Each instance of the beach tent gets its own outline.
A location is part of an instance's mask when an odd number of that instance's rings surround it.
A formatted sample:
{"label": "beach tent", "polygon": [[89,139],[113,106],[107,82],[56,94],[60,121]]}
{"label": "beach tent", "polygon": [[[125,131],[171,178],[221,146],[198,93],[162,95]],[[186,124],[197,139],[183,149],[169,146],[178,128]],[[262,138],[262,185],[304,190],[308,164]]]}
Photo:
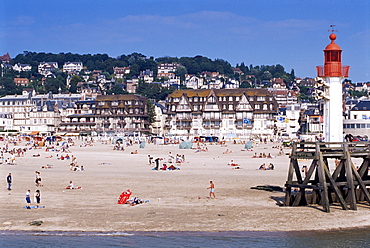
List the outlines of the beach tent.
{"label": "beach tent", "polygon": [[193,143],[191,142],[187,142],[183,141],[179,144],[179,148],[182,149],[192,149],[192,147]]}
{"label": "beach tent", "polygon": [[130,197],[132,193],[129,189],[121,193],[121,195],[120,195],[117,203],[120,204],[125,204],[127,202]]}
{"label": "beach tent", "polygon": [[141,148],[145,148],[146,142],[145,141],[141,141],[140,144],[139,148],[140,147]]}
{"label": "beach tent", "polygon": [[253,145],[251,141],[247,141],[249,142],[246,142],[244,149],[245,147],[245,149],[249,149],[253,148]]}

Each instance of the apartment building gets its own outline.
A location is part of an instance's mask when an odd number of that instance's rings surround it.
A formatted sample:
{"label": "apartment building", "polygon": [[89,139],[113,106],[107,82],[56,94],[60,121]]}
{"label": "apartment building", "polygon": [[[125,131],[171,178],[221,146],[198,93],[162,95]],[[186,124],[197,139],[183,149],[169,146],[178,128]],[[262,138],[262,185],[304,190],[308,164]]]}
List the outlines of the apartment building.
{"label": "apartment building", "polygon": [[131,94],[127,94],[123,95],[99,95],[96,99],[95,114],[96,130],[101,131],[109,131],[132,132],[149,132],[149,118],[147,104],[147,99],[143,96]]}
{"label": "apartment building", "polygon": [[198,136],[202,135],[211,136],[218,136],[219,138],[238,137],[271,136],[274,132],[274,125],[275,117],[278,112],[278,105],[275,99],[271,93],[265,89],[192,89],[190,90],[178,90],[169,95],[167,99],[167,117],[165,126],[168,134],[188,136]]}

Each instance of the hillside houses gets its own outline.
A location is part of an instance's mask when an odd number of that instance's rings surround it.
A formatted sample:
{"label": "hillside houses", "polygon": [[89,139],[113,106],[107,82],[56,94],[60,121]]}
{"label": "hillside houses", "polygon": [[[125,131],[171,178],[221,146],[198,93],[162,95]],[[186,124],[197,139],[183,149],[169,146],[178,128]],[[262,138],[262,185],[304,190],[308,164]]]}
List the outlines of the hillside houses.
{"label": "hillside houses", "polygon": [[66,72],[72,74],[70,73],[77,74],[81,71],[83,70],[83,63],[81,62],[65,62],[63,66],[63,72]]}
{"label": "hillside houses", "polygon": [[53,72],[58,70],[58,63],[56,62],[43,62],[38,65],[38,73],[46,77],[53,75],[54,75]]}
{"label": "hillside houses", "polygon": [[18,63],[14,65],[13,64],[12,69],[17,72],[27,71],[31,71],[32,67],[31,65],[27,64],[22,64]]}

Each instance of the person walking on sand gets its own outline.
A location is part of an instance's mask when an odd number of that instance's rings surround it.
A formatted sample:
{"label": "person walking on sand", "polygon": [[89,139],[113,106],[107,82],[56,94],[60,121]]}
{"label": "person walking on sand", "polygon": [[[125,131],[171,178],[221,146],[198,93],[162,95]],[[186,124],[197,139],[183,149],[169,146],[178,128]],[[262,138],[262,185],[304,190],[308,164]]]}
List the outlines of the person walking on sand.
{"label": "person walking on sand", "polygon": [[30,209],[31,200],[30,196],[31,192],[30,194],[31,191],[29,189],[26,193],[26,199],[25,197],[26,201],[26,208],[29,209]]}
{"label": "person walking on sand", "polygon": [[7,177],[7,182],[8,186],[7,189],[10,190],[11,190],[12,182],[12,176],[10,172]]}
{"label": "person walking on sand", "polygon": [[210,197],[211,199],[213,195],[213,198],[216,198],[214,191],[215,187],[214,183],[211,181],[210,182],[210,186],[206,189],[210,189]]}

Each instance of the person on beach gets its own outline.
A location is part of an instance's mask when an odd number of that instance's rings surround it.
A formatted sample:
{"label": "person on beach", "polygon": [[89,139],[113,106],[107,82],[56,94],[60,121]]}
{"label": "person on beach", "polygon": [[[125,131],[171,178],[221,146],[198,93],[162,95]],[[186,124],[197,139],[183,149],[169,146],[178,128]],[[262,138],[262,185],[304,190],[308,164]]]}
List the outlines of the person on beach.
{"label": "person on beach", "polygon": [[37,208],[39,207],[40,203],[40,196],[41,198],[40,194],[40,190],[36,190],[35,195],[36,204]]}
{"label": "person on beach", "polygon": [[160,160],[162,160],[162,158],[156,158],[155,161],[156,166],[152,169],[154,170],[158,170],[160,165]]}
{"label": "person on beach", "polygon": [[213,195],[214,200],[216,197],[214,191],[215,190],[215,186],[213,182],[211,180],[210,182],[210,186],[206,189],[210,189],[210,197],[211,199]]}
{"label": "person on beach", "polygon": [[43,186],[42,182],[40,181],[42,181],[41,177],[41,173],[38,171],[34,172],[37,173],[35,175],[36,179],[35,180],[36,186]]}
{"label": "person on beach", "polygon": [[26,202],[26,208],[29,209],[30,209],[31,200],[30,196],[31,192],[30,194],[31,191],[29,189],[26,193],[26,198],[25,196]]}
{"label": "person on beach", "polygon": [[153,163],[153,157],[150,155],[148,155],[148,161],[149,165],[152,165]]}
{"label": "person on beach", "polygon": [[69,186],[66,187],[66,189],[74,189],[74,185],[72,181],[71,180]]}
{"label": "person on beach", "polygon": [[7,182],[8,186],[7,189],[10,190],[11,190],[12,182],[12,176],[10,172],[7,177]]}

